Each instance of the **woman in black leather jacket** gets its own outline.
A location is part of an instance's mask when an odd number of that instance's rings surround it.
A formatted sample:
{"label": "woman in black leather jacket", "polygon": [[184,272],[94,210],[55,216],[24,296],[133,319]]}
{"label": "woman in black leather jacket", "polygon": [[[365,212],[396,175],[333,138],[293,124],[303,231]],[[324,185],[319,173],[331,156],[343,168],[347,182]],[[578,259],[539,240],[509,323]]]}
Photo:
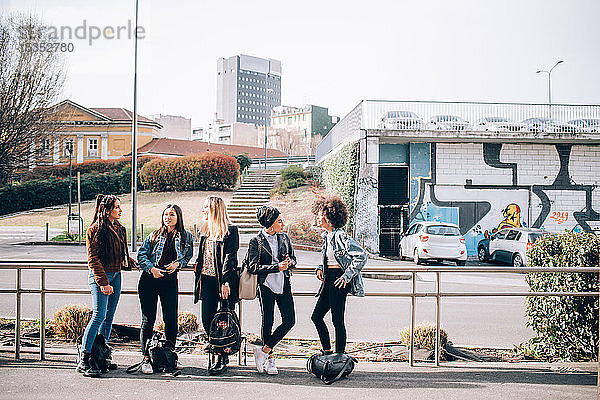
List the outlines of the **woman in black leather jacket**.
{"label": "woman in black leather jacket", "polygon": [[[261,334],[264,346],[254,348],[255,361],[258,372],[273,375],[278,373],[272,353],[273,347],[288,333],[295,323],[295,312],[290,279],[292,270],[296,265],[296,258],[288,235],[282,232],[284,225],[280,212],[276,208],[268,206],[262,206],[257,209],[257,219],[264,228],[254,237],[250,240],[247,257],[248,265],[248,271],[253,274],[258,274],[258,287],[262,318]],[[277,303],[281,316],[282,322],[273,332],[274,312],[275,303]]]}
{"label": "woman in black leather jacket", "polygon": [[[216,313],[221,299],[229,301],[229,306],[233,309],[238,300],[239,276],[237,254],[239,247],[239,236],[237,227],[230,224],[225,204],[221,197],[211,196],[206,199],[202,208],[202,216],[201,233],[198,257],[196,261],[195,272],[194,303],[202,300],[201,310],[203,327],[208,335],[212,320]],[[228,361],[228,357],[219,355],[217,361],[209,370],[209,374],[214,375],[225,372]]]}

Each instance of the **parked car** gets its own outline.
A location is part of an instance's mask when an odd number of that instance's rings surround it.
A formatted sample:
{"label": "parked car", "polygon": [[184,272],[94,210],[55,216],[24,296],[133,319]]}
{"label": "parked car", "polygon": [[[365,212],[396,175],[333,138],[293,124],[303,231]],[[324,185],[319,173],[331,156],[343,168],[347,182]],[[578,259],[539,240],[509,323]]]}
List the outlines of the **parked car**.
{"label": "parked car", "polygon": [[380,126],[384,129],[414,130],[421,130],[423,127],[423,120],[419,116],[412,112],[408,111],[388,111],[382,118]]}
{"label": "parked car", "polygon": [[447,260],[455,262],[460,266],[466,265],[467,254],[464,237],[460,233],[458,226],[454,224],[430,221],[424,221],[413,224],[401,238],[399,246],[399,250],[400,258],[412,257],[415,264],[421,264],[423,260],[435,260],[440,261]]}
{"label": "parked car", "polygon": [[489,237],[480,241],[478,245],[478,258],[480,262],[497,261],[507,263],[515,267],[521,267],[528,264],[526,253],[540,237],[548,233],[542,230],[531,228],[505,228],[496,232]]}
{"label": "parked car", "polygon": [[541,132],[560,133],[558,132],[574,133],[578,130],[577,126],[564,122],[549,118],[530,118],[522,121],[525,127],[525,130],[531,132]]}
{"label": "parked car", "polygon": [[596,133],[600,132],[600,119],[584,118],[586,119],[579,119],[568,121],[568,123],[577,127],[579,132],[589,132]]}
{"label": "parked car", "polygon": [[474,130],[481,131],[506,132],[519,132],[524,129],[524,124],[519,122],[513,122],[508,119],[504,117],[486,117],[480,119],[476,122],[474,126]]}
{"label": "parked car", "polygon": [[429,121],[428,125],[428,129],[433,130],[458,131],[464,131],[469,130],[470,126],[469,122],[465,120],[460,117],[452,115],[436,115]]}

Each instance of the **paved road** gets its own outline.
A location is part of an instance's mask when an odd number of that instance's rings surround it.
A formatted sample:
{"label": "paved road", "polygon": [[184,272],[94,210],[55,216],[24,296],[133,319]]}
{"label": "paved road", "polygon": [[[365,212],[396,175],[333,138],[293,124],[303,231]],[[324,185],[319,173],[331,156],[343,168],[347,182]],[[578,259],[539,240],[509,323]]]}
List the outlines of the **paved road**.
{"label": "paved road", "polygon": [[[185,367],[177,378],[159,375],[127,375],[122,368],[108,373],[101,378],[86,378],[74,371],[74,356],[54,356],[52,361],[41,362],[32,360],[16,361],[9,359],[7,355],[0,355],[0,399],[115,399],[213,399],[240,400],[257,399],[407,399],[422,400],[440,399],[533,400],[562,399],[585,400],[598,398],[596,364],[488,363],[445,363],[440,368],[424,365],[411,368],[405,363],[381,363],[359,362],[354,372],[346,379],[327,386],[305,371],[305,360],[278,360],[279,376],[258,375],[251,360],[248,366],[236,366],[234,361],[225,376],[213,377],[206,375],[206,357],[182,355],[181,360]],[[116,352],[114,360],[123,367],[137,361],[138,355]]]}
{"label": "paved road", "polygon": [[[441,316],[442,325],[453,343],[459,345],[509,348],[533,336],[533,332],[525,326],[525,299],[516,297],[484,298],[452,298],[442,299]],[[349,297],[346,316],[350,339],[379,340],[397,340],[399,331],[410,324],[409,298],[373,297],[359,298]],[[442,275],[442,287],[443,291],[527,291],[527,286],[521,274],[454,273]],[[36,246],[0,245],[0,259],[19,258],[60,260],[71,259],[84,260],[86,249],[82,246]],[[310,320],[310,316],[316,300],[312,297],[296,297],[297,323],[290,333],[289,337],[316,338],[316,332]],[[65,288],[87,289],[87,271],[52,271],[47,273],[47,288]],[[114,322],[139,324],[141,318],[137,295],[123,295]],[[391,280],[365,279],[367,292],[410,292],[410,282],[405,280]],[[260,314],[258,300],[243,302],[243,330],[260,333]],[[51,316],[57,309],[69,303],[91,304],[91,297],[87,295],[47,295],[47,315]],[[417,321],[434,321],[434,299],[423,298],[417,300]],[[24,295],[22,312],[24,318],[39,318],[39,295]],[[295,291],[316,291],[318,283],[314,276],[297,274],[292,277]],[[14,295],[0,295],[0,316],[14,317]],[[434,276],[430,273],[418,273],[417,287],[419,291],[434,291]],[[23,274],[24,288],[39,288],[39,272],[26,270]],[[297,255],[300,265],[315,265],[319,258],[319,254],[298,250]],[[135,291],[140,271],[124,272],[124,289]],[[0,286],[5,287],[14,287],[14,271],[0,271]],[[180,290],[192,290],[193,274],[185,271],[180,274]],[[183,296],[180,300],[180,310],[199,312],[199,306],[192,304],[191,296]],[[413,265],[407,262],[369,260],[368,266]],[[246,249],[241,247],[240,258],[245,254]]]}
{"label": "paved road", "polygon": [[[17,226],[0,226],[0,244],[12,244],[30,241],[45,241],[46,233],[45,227]],[[49,228],[49,237],[51,238],[58,235],[64,231],[63,229]]]}

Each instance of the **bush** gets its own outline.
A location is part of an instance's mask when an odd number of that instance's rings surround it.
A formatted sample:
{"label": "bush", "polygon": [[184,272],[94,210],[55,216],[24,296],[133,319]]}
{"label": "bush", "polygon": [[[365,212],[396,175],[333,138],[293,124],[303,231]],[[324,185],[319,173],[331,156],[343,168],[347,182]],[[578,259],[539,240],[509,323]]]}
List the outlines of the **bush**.
{"label": "bush", "polygon": [[240,174],[244,173],[246,169],[248,169],[252,164],[253,160],[249,157],[247,153],[243,153],[245,154],[240,154],[235,156],[236,159],[240,167]]}
{"label": "bush", "polygon": [[271,196],[277,195],[279,194],[284,195],[288,193],[290,189],[294,188],[299,187],[305,184],[307,175],[305,171],[299,166],[289,166],[280,171],[281,181],[277,187],[273,188],[270,192]]}
{"label": "bush", "polygon": [[[415,326],[414,333],[414,343],[415,347],[423,349],[434,350],[435,348],[435,324],[427,322],[423,323],[420,323]],[[407,346],[410,344],[410,328],[404,328],[400,333],[400,341]],[[448,339],[447,334],[441,327],[440,329],[440,348],[447,343]]]}
{"label": "bush", "polygon": [[[108,173],[106,172],[118,173],[122,172],[127,167],[131,172],[131,156],[126,158],[103,160],[89,160],[82,163],[72,163],[72,176],[76,177],[78,171],[83,175],[91,173]],[[37,167],[25,174],[22,178],[21,182],[43,179],[56,178],[68,178],[69,174],[69,164],[61,164],[52,166],[43,166]],[[138,171],[148,162],[156,157],[150,156],[142,156],[138,158]]]}
{"label": "bush", "polygon": [[[53,206],[68,203],[69,195],[69,178],[51,178],[44,180],[33,180],[0,188],[0,215],[39,208]],[[94,199],[98,193],[113,194],[130,193],[131,173],[130,169],[125,169],[119,173],[97,173],[84,175],[81,180],[81,193],[82,201]],[[72,179],[72,201],[77,202],[77,192],[76,179]]]}
{"label": "bush", "polygon": [[293,223],[287,226],[288,234],[294,243],[309,244],[309,245],[322,246],[323,240],[319,231],[312,228],[312,222],[310,221],[303,220],[298,222]]}
{"label": "bush", "polygon": [[143,185],[153,191],[162,191],[171,190],[180,191],[222,189],[234,187],[239,177],[239,165],[234,157],[213,152],[208,152],[201,155],[194,155],[171,159],[156,159],[149,162],[141,169],[140,174],[141,181]]}
{"label": "bush", "polygon": [[85,329],[92,315],[92,311],[89,307],[82,305],[68,305],[58,310],[54,315],[52,322],[55,333],[57,337],[67,340],[76,341],[79,337],[83,335]]}
{"label": "bush", "polygon": [[[193,333],[198,331],[199,327],[198,321],[195,313],[182,311],[178,313],[178,335]],[[160,321],[157,327],[157,329],[164,332],[164,321]]]}
{"label": "bush", "polygon": [[292,165],[281,170],[280,173],[281,177],[283,181],[290,180],[294,180],[301,179],[305,180],[307,176],[302,167],[296,165]]}
{"label": "bush", "polygon": [[[597,297],[552,297],[527,297],[527,307],[528,325],[536,332],[537,336],[521,346],[538,357],[551,360],[577,361],[598,359],[598,330],[599,306]],[[528,253],[530,267],[598,267],[600,238],[590,233],[581,232],[556,235],[547,235],[539,239]],[[572,291],[589,292],[597,292],[599,285],[598,273],[527,273],[526,279],[531,291],[548,292]]]}

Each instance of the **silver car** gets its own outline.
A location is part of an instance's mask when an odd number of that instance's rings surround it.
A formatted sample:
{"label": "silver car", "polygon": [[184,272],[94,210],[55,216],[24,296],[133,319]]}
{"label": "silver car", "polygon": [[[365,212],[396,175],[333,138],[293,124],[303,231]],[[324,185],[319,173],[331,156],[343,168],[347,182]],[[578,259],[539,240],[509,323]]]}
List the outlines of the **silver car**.
{"label": "silver car", "polygon": [[533,228],[505,228],[496,232],[489,237],[480,241],[478,247],[478,258],[480,262],[497,261],[510,264],[517,268],[528,265],[527,252],[539,238],[548,233],[542,230]]}
{"label": "silver car", "polygon": [[506,132],[520,132],[524,129],[524,124],[519,122],[513,122],[508,119],[504,117],[486,117],[480,119],[476,122],[474,126],[474,130],[479,131]]}
{"label": "silver car", "polygon": [[380,126],[384,129],[412,130],[421,130],[423,127],[423,120],[419,116],[412,112],[408,111],[388,111],[382,118]]}
{"label": "silver car", "polygon": [[525,130],[531,132],[565,133],[574,133],[578,131],[577,126],[564,122],[549,118],[544,118],[540,117],[538,118],[532,118],[522,121],[525,127]]}
{"label": "silver car", "polygon": [[577,127],[579,132],[583,132],[596,133],[600,132],[600,119],[585,118],[579,119],[568,121],[568,123]]}
{"label": "silver car", "polygon": [[421,264],[423,260],[433,260],[440,261],[447,260],[455,262],[459,266],[464,266],[467,259],[467,252],[464,238],[460,233],[459,227],[454,224],[431,221],[415,222],[401,238],[399,246],[399,252],[401,260],[407,257],[412,257],[415,264]]}
{"label": "silver car", "polygon": [[462,118],[457,116],[451,115],[437,115],[432,117],[428,124],[428,129],[432,130],[455,131],[466,131],[470,129],[470,123]]}

